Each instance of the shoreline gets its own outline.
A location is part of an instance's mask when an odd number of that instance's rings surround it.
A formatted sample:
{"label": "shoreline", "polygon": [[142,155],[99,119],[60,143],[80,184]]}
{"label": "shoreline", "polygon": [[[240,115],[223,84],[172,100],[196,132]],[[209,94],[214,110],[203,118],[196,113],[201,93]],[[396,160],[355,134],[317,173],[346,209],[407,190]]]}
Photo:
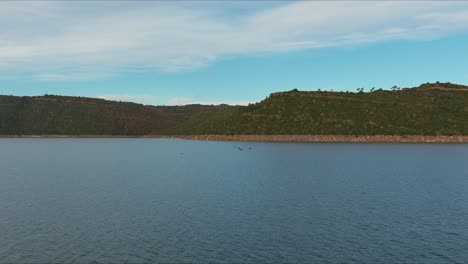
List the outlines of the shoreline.
{"label": "shoreline", "polygon": [[468,136],[463,136],[459,135],[453,136],[441,136],[409,135],[400,136],[394,135],[361,135],[357,136],[349,135],[140,135],[80,135],[0,135],[0,138],[91,138],[151,138],[177,138],[187,140],[210,141],[227,141],[250,142],[286,142],[319,143],[455,143],[464,144],[468,143]]}
{"label": "shoreline", "polygon": [[182,139],[213,141],[230,141],[253,142],[287,142],[310,143],[455,143],[464,144],[468,143],[468,136],[434,136],[412,135],[401,136],[391,135],[361,135],[357,136],[349,135],[231,135],[194,135],[190,136],[181,136]]}

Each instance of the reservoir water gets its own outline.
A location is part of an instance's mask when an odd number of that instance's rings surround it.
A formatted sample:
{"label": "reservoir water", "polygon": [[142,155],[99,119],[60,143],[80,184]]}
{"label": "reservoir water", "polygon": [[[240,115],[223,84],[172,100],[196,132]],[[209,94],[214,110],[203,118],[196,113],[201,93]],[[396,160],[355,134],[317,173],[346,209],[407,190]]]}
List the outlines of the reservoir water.
{"label": "reservoir water", "polygon": [[468,145],[394,144],[327,144],[208,142],[173,139],[0,139],[0,263],[288,263],[468,263]]}

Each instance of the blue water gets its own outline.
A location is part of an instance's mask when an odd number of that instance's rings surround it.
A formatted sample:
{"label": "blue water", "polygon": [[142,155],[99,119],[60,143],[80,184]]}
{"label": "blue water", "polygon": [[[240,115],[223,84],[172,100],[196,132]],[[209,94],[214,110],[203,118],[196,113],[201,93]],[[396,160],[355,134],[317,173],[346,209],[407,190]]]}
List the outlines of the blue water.
{"label": "blue water", "polygon": [[183,141],[174,139],[0,139],[0,263],[269,263],[468,263],[468,145],[392,144],[299,144]]}

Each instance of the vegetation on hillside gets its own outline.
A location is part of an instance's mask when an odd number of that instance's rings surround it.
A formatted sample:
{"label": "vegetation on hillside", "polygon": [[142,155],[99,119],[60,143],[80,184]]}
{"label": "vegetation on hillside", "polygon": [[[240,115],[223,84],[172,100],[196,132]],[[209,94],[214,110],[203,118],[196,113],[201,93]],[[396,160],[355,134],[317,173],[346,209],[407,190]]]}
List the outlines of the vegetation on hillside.
{"label": "vegetation on hillside", "polygon": [[14,134],[23,135],[135,135],[156,134],[178,125],[186,120],[192,115],[202,111],[221,108],[217,106],[190,105],[186,106],[146,106],[134,103],[108,101],[101,99],[55,96],[48,95],[36,97],[26,97],[0,96],[0,134],[10,135]]}
{"label": "vegetation on hillside", "polygon": [[360,135],[468,135],[468,87],[449,83],[428,83],[414,88],[401,88],[394,86],[391,91],[373,88],[371,92],[365,92],[361,88],[357,93],[320,91],[308,92],[295,90],[271,94],[266,100],[246,106],[207,106],[199,105],[177,106],[146,106],[134,103],[116,102],[89,98],[53,96],[29,97],[0,96],[0,134],[17,134],[28,135],[32,134],[117,135],[178,134],[192,135],[197,134],[268,134]]}
{"label": "vegetation on hillside", "polygon": [[[180,134],[300,134],[331,135],[335,134],[346,135],[446,135],[468,134],[468,95],[467,86],[461,86],[448,83],[425,84],[415,88],[407,89],[394,88],[391,92],[380,89],[365,93],[360,88],[358,93],[342,92],[305,92],[296,90],[272,94],[264,101],[244,107],[227,109],[221,112],[205,112],[194,115],[190,120],[177,127]],[[440,88],[455,88],[460,90],[445,90]]]}

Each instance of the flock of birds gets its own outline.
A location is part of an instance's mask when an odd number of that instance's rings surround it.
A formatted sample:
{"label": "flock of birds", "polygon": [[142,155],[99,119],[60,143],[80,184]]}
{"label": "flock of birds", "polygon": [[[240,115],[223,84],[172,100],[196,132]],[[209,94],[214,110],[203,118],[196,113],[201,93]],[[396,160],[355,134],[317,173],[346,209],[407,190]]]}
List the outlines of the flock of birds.
{"label": "flock of birds", "polygon": [[[243,151],[245,149],[238,146],[233,146],[233,148],[239,150],[239,151]],[[248,147],[248,150],[252,150],[252,148],[250,147]],[[180,155],[184,155],[185,154],[181,152]]]}
{"label": "flock of birds", "polygon": [[[240,151],[243,151],[244,149],[237,146],[234,146],[235,150],[236,148]],[[251,150],[253,148],[250,147],[247,149]]]}

